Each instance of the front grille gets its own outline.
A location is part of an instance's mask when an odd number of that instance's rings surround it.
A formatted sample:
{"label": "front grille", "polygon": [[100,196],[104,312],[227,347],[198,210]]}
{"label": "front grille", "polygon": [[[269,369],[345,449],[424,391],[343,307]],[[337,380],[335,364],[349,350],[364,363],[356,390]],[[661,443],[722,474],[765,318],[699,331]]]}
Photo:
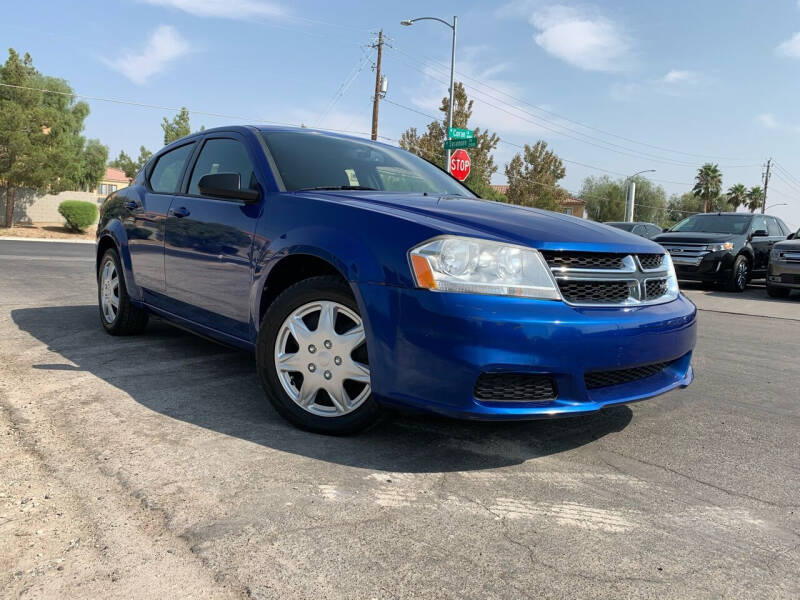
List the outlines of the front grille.
{"label": "front grille", "polygon": [[623,260],[626,255],[622,254],[612,253],[568,252],[543,251],[542,254],[551,269],[561,268],[576,269],[601,269],[618,270],[623,268]]}
{"label": "front grille", "polygon": [[477,379],[474,390],[475,399],[486,401],[507,402],[536,402],[549,401],[556,398],[557,392],[555,383],[551,376],[525,373],[482,373]]}
{"label": "front grille", "polygon": [[639,254],[638,258],[643,269],[649,270],[653,270],[658,268],[662,266],[664,255],[662,254]]}
{"label": "front grille", "polygon": [[645,295],[646,299],[655,299],[667,293],[667,279],[652,279],[645,282]]}
{"label": "front grille", "polygon": [[587,389],[593,389],[617,385],[643,379],[657,374],[662,371],[672,363],[669,362],[661,362],[648,365],[625,369],[586,373],[584,377]]}
{"label": "front grille", "polygon": [[611,304],[623,302],[631,296],[630,284],[626,281],[580,280],[559,280],[558,285],[564,299],[569,302],[576,303],[598,303]]}
{"label": "front grille", "polygon": [[660,243],[670,254],[674,263],[678,264],[691,265],[697,266],[709,252],[705,244],[675,243]]}

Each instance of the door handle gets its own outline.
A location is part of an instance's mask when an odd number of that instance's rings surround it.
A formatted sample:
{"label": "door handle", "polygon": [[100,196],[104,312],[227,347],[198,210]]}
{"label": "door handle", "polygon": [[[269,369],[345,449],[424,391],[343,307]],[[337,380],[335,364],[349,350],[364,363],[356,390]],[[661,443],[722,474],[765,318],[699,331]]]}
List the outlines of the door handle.
{"label": "door handle", "polygon": [[174,216],[178,218],[182,218],[188,216],[191,212],[185,207],[179,207],[174,209],[170,209],[169,213]]}
{"label": "door handle", "polygon": [[127,201],[123,203],[124,208],[128,209],[129,210],[134,210],[140,207],[139,203],[135,201]]}

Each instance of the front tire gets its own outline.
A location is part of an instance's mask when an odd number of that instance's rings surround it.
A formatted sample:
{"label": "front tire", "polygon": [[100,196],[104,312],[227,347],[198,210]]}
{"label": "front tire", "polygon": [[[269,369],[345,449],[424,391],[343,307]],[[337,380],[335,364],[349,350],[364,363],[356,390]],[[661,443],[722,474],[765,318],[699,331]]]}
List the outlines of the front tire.
{"label": "front tire", "polygon": [[374,424],[382,413],[371,394],[371,382],[364,324],[349,286],[338,277],[322,276],[306,279],[286,289],[270,305],[261,324],[256,351],[257,370],[267,397],[280,415],[299,428],[323,434],[342,435],[358,432]]}
{"label": "front tire", "polygon": [[133,305],[128,294],[119,256],[116,250],[112,248],[106,251],[101,260],[97,275],[98,287],[98,303],[100,320],[104,328],[109,334],[117,336],[140,334],[145,329],[148,321],[148,313],[144,310]]}
{"label": "front tire", "polygon": [[731,275],[726,284],[727,291],[741,293],[746,289],[750,276],[750,263],[746,256],[740,255],[736,257],[734,262]]}
{"label": "front tire", "polygon": [[766,288],[769,296],[773,298],[787,298],[791,292],[791,288],[786,288],[774,286],[767,284]]}

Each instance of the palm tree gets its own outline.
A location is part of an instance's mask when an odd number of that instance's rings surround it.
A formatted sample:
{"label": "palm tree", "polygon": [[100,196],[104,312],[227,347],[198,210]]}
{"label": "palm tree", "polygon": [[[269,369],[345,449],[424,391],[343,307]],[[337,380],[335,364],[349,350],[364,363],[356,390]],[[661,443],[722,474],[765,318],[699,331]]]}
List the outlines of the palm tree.
{"label": "palm tree", "polygon": [[745,205],[748,200],[747,195],[748,191],[745,185],[741,183],[737,183],[729,188],[727,192],[727,203],[730,205],[734,212],[738,210],[739,207]]}
{"label": "palm tree", "polygon": [[722,174],[717,164],[707,163],[699,167],[695,180],[695,184],[692,191],[694,195],[702,199],[704,204],[704,212],[709,212],[710,205],[719,198],[722,188]]}
{"label": "palm tree", "polygon": [[747,206],[748,210],[752,213],[756,212],[756,210],[760,209],[763,201],[763,192],[760,186],[755,186],[748,190],[747,195]]}

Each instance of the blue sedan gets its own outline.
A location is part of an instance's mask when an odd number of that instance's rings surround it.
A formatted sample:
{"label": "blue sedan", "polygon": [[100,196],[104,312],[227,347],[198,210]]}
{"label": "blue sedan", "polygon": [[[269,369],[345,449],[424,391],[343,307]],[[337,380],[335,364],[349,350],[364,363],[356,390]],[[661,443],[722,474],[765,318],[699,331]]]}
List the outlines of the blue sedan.
{"label": "blue sedan", "polygon": [[174,142],[153,156],[129,187],[113,193],[103,203],[97,237],[97,280],[101,325],[113,336],[141,333],[151,313],[205,337],[254,352],[258,373],[269,400],[282,416],[303,429],[332,434],[352,433],[370,425],[389,407],[475,419],[527,419],[588,413],[609,405],[635,401],[689,385],[693,377],[690,361],[696,337],[696,308],[679,291],[671,259],[660,246],[635,235],[560,214],[483,200],[439,168],[399,148],[357,138],[306,129],[239,126],[202,131]]}

